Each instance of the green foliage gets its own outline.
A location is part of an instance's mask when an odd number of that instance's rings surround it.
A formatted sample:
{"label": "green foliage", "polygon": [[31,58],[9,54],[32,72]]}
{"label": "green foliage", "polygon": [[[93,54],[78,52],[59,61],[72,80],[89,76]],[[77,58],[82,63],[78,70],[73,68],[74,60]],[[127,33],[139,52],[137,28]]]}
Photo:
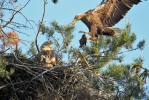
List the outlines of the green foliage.
{"label": "green foliage", "polygon": [[71,42],[71,40],[72,40],[74,36],[73,37],[72,33],[74,30],[74,25],[70,24],[60,25],[57,23],[59,22],[53,21],[51,22],[49,27],[43,25],[42,28],[43,29],[45,29],[41,32],[45,34],[47,39],[53,42],[54,42],[55,52],[57,56],[58,62],[62,60],[63,56],[64,53],[68,53],[69,51],[70,46],[69,46]]}
{"label": "green foliage", "polygon": [[[121,34],[117,34],[117,37],[99,36],[98,42],[90,41],[89,45],[83,47],[82,49],[71,46],[71,42],[74,37],[72,34],[75,28],[73,24],[67,24],[61,25],[55,21],[50,22],[50,26],[46,26],[43,22],[44,22],[44,11],[42,19],[40,23],[38,32],[37,37],[39,32],[46,36],[47,40],[54,42],[54,49],[56,57],[57,65],[53,68],[49,68],[41,67],[42,65],[38,64],[38,60],[35,64],[29,57],[37,54],[34,42],[31,42],[29,49],[26,54],[23,54],[21,48],[12,48],[16,56],[7,56],[6,60],[0,55],[0,79],[4,80],[0,82],[0,86],[7,86],[1,89],[0,88],[0,93],[9,92],[4,90],[10,87],[10,93],[3,93],[10,95],[8,99],[14,98],[15,99],[20,99],[21,96],[24,99],[32,99],[36,98],[35,95],[39,97],[42,93],[43,95],[40,99],[44,96],[47,100],[46,96],[49,95],[59,97],[63,99],[64,96],[71,96],[71,99],[81,100],[83,99],[76,99],[78,95],[74,93],[78,92],[83,98],[82,94],[88,95],[92,98],[94,96],[93,100],[131,100],[136,99],[140,100],[143,98],[147,98],[146,89],[144,85],[147,83],[147,79],[149,76],[149,70],[143,67],[143,63],[144,59],[142,57],[136,58],[132,64],[124,64],[123,61],[125,52],[133,51],[138,49],[143,50],[145,44],[145,40],[141,40],[138,44],[136,48],[133,48],[133,45],[136,39],[136,34],[131,31],[131,24],[127,22],[126,25]],[[18,22],[13,22],[13,19],[18,12],[19,14],[24,7],[31,1],[29,0],[21,9],[19,5],[12,5],[18,0],[3,0],[1,3],[1,8],[0,16],[3,26],[1,30],[3,34],[3,30],[5,27],[9,28],[13,30],[16,30],[20,33],[24,33],[17,30],[24,28],[28,28],[27,24],[21,24]],[[7,17],[3,17],[6,11],[10,13],[9,20],[3,20]],[[90,89],[89,94],[85,94],[84,87],[88,90]],[[68,60],[66,63],[62,60],[66,58],[66,55],[68,55]],[[25,18],[28,23],[31,24],[27,17],[21,13]],[[55,5],[59,0],[52,0]],[[45,6],[48,0],[43,0]],[[91,92],[93,92],[93,96],[90,96]],[[53,97],[52,99],[58,99]],[[14,66],[9,66],[12,64]],[[20,8],[18,11],[17,8]],[[14,67],[15,69],[15,74],[14,71]],[[12,76],[10,80],[11,74]],[[81,92],[78,90],[82,90]]]}
{"label": "green foliage", "polygon": [[139,48],[141,49],[139,50],[143,50],[143,49],[145,45],[145,40],[143,40],[139,42],[137,46]]}
{"label": "green foliage", "polygon": [[[145,60],[141,57],[134,59],[134,62],[132,63],[131,74],[132,75],[133,74],[135,78],[136,76],[137,81],[139,85],[146,84],[147,82],[147,80],[149,76],[149,70],[145,68],[143,68],[143,61]],[[141,86],[140,88],[142,88]]]}
{"label": "green foliage", "polygon": [[[119,38],[115,38],[112,42],[110,47],[108,47],[112,49],[110,50],[119,51],[120,49],[120,48],[124,46],[127,50],[128,49],[132,47],[132,45],[136,39],[136,34],[134,33],[131,34],[130,29],[130,25],[126,25],[126,27],[118,37]],[[120,47],[116,49],[115,50],[116,47]]]}
{"label": "green foliage", "polygon": [[139,58],[134,59],[134,62],[132,64],[132,71],[134,72],[130,72],[133,74],[135,71],[137,75],[141,70],[143,62],[144,61],[142,57],[141,57]]}
{"label": "green foliage", "polygon": [[9,72],[8,70],[7,72],[6,67],[8,64],[8,63],[1,55],[0,57],[0,77],[3,78],[10,79],[10,76],[14,73],[14,69],[12,68],[10,68]]}
{"label": "green foliage", "polygon": [[26,53],[22,53],[22,48],[20,48],[22,47],[18,48],[14,51],[16,51],[16,56],[18,57],[27,58],[27,54]]}
{"label": "green foliage", "polygon": [[[124,29],[121,34],[120,34],[116,37],[109,37],[99,36],[98,42],[91,42],[91,45],[85,46],[82,53],[85,58],[92,69],[96,73],[101,77],[101,79],[97,78],[94,74],[89,72],[85,72],[86,77],[89,79],[94,89],[102,89],[107,93],[116,93],[118,94],[114,96],[115,100],[126,99],[126,100],[134,98],[139,99],[144,96],[145,97],[146,96],[145,89],[143,86],[146,82],[147,78],[149,74],[148,70],[143,68],[142,66],[143,62],[144,61],[142,57],[134,59],[134,61],[132,65],[130,64],[126,64],[128,65],[123,64],[124,55],[122,55],[126,52],[132,51],[137,49],[141,49],[142,50],[145,44],[145,40],[143,40],[138,44],[136,48],[133,48],[133,43],[135,42],[136,38],[136,34],[131,32],[131,26],[128,22],[125,29],[124,27]],[[81,66],[83,66],[83,68],[87,68],[86,64],[85,63],[80,61]],[[112,62],[114,61],[118,61],[122,64],[112,63]],[[107,66],[107,70],[103,67]],[[112,98],[112,95],[109,97]],[[125,92],[123,91],[127,91],[127,93]],[[120,92],[124,92],[124,94],[122,93]],[[100,69],[102,68],[105,70]],[[142,95],[142,96],[139,95],[143,94]]]}
{"label": "green foliage", "polygon": [[31,42],[30,45],[29,49],[27,53],[29,56],[33,56],[37,54],[37,51],[35,47],[35,42]]}
{"label": "green foliage", "polygon": [[124,74],[124,72],[128,71],[129,70],[125,69],[123,65],[117,65],[115,62],[114,64],[110,64],[108,67],[108,69],[104,72],[110,77],[112,77],[117,80],[121,78]]}
{"label": "green foliage", "polygon": [[143,82],[147,84],[148,79],[149,75],[149,70],[145,68],[144,67],[144,71],[141,73],[140,77],[141,76]]}
{"label": "green foliage", "polygon": [[[121,35],[120,33],[117,37],[109,37],[99,36],[98,42],[91,42],[91,45],[89,46],[85,46],[84,49],[84,53],[83,51],[84,56],[91,55],[92,57],[93,58],[88,61],[92,64],[90,65],[95,65],[96,68],[101,68],[105,66],[106,64],[112,60],[117,60],[121,63],[124,58],[124,56],[119,54],[122,54],[121,50],[124,50],[124,46],[125,48],[125,49],[129,51],[129,50],[133,50],[132,46],[136,39],[136,35],[135,33],[131,33],[131,26],[128,22],[126,25],[126,28],[122,31]],[[141,45],[141,44],[143,45],[138,47],[142,47],[143,46],[145,42],[140,42],[139,44]]]}
{"label": "green foliage", "polygon": [[105,91],[109,92],[109,91],[117,93],[117,94],[114,100],[129,100],[130,98],[134,98],[140,100],[140,98],[142,98],[146,96],[145,88],[143,88],[143,81],[141,79],[140,74],[137,74],[132,77],[129,76],[129,71],[131,70],[131,66],[130,64],[124,65],[126,64],[121,64],[119,65],[115,63],[114,64],[110,64],[107,68],[106,70],[101,73],[100,74],[105,77],[106,82],[104,83],[100,83],[99,88],[100,88],[104,87]]}

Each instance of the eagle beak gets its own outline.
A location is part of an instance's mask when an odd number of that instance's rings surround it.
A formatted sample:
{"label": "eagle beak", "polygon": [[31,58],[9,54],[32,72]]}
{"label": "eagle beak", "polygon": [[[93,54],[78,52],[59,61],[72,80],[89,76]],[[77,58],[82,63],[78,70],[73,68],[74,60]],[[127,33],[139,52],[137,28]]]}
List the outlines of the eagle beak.
{"label": "eagle beak", "polygon": [[72,22],[73,26],[77,21],[77,19],[75,17]]}
{"label": "eagle beak", "polygon": [[50,41],[50,44],[54,44],[54,42]]}

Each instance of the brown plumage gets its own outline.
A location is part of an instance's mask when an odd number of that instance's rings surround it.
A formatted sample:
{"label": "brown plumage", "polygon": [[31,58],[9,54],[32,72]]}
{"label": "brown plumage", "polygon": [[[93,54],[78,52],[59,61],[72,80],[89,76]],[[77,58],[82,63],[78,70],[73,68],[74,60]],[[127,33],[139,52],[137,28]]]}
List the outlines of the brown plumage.
{"label": "brown plumage", "polygon": [[55,55],[54,50],[50,45],[54,43],[50,41],[51,42],[47,41],[42,44],[40,50],[41,48],[41,52],[38,53],[35,57],[34,61],[35,61],[42,64],[43,65],[47,67],[52,67],[56,65],[56,59]]}
{"label": "brown plumage", "polygon": [[86,36],[86,32],[84,31],[80,31],[80,33],[85,33],[81,36],[83,37],[79,40],[80,44],[80,48],[82,48],[85,44],[86,46],[86,44],[88,40],[88,38]]}
{"label": "brown plumage", "polygon": [[72,20],[73,25],[76,21],[80,20],[87,26],[89,30],[88,34],[91,36],[91,40],[96,41],[98,39],[97,34],[100,35],[116,36],[115,35],[115,31],[111,28],[109,28],[113,26],[120,21],[131,8],[133,5],[137,4],[142,1],[140,0],[109,0],[105,1],[105,0],[103,2],[94,9],[88,11],[84,13],[76,15],[73,21]]}

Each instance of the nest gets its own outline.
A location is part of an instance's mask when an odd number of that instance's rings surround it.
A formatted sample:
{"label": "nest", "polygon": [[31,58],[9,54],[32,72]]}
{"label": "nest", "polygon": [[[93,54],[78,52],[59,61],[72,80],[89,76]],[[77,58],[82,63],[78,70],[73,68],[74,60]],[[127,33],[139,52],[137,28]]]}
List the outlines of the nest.
{"label": "nest", "polygon": [[[86,84],[85,78],[82,78],[85,76],[83,76],[72,69],[69,68],[64,66],[58,66],[58,65],[51,68],[46,67],[36,64],[38,63],[33,62],[28,59],[16,59],[14,56],[10,55],[9,55],[4,57],[8,60],[9,60],[9,64],[6,67],[7,72],[8,70],[9,72],[12,67],[15,70],[13,74],[10,77],[10,79],[0,78],[0,100],[81,100],[77,98],[83,97],[83,94],[81,97],[80,95],[81,91],[88,91],[81,88],[82,83],[83,84]],[[92,100],[90,99],[83,99],[86,100]],[[86,96],[86,94],[84,94],[85,98]]]}

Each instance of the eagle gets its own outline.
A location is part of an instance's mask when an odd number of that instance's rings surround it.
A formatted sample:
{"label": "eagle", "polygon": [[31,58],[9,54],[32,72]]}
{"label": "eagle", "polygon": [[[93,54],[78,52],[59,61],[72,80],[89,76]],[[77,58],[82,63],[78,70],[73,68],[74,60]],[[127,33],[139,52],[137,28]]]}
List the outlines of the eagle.
{"label": "eagle", "polygon": [[52,67],[56,65],[56,59],[53,47],[49,46],[54,43],[51,41],[47,41],[43,43],[40,48],[41,51],[36,55],[34,61],[35,61],[43,65],[44,66],[48,67]]}
{"label": "eagle", "polygon": [[98,35],[103,35],[112,36],[112,37],[116,36],[116,32],[115,31],[112,27],[113,26],[121,20],[125,15],[133,6],[134,5],[136,5],[142,1],[140,0],[107,0],[103,0],[97,7],[88,11],[87,12],[76,15],[72,22],[72,24],[74,24],[78,21],[80,20],[87,26],[89,30],[88,34],[91,36],[90,40],[95,41],[99,40],[98,39]]}

